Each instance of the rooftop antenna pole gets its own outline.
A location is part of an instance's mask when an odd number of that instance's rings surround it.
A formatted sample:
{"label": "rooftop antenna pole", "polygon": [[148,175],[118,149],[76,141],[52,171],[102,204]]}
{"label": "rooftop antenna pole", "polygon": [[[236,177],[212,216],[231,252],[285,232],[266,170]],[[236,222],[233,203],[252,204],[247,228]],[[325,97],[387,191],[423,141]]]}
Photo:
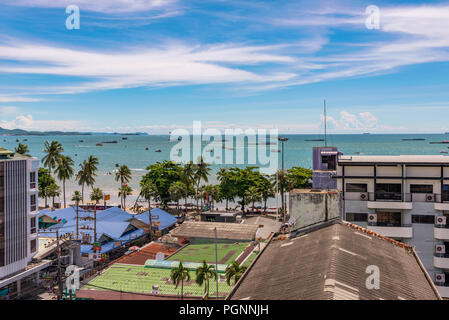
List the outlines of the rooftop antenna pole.
{"label": "rooftop antenna pole", "polygon": [[326,107],[326,101],[324,98],[324,119],[325,135],[325,145],[327,148],[327,124]]}

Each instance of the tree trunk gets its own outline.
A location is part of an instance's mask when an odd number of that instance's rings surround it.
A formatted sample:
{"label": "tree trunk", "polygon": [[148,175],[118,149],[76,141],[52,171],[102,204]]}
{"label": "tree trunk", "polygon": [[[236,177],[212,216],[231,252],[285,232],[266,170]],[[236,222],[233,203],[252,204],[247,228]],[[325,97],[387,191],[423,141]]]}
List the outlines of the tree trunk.
{"label": "tree trunk", "polygon": [[148,203],[149,219],[150,227],[149,231],[150,243],[152,240],[152,224],[151,207],[151,198]]}
{"label": "tree trunk", "polygon": [[79,238],[79,202],[76,202],[76,207],[77,205],[76,212],[76,236],[78,240]]}
{"label": "tree trunk", "polygon": [[97,237],[96,222],[97,222],[96,215],[96,204],[95,202],[94,209],[94,242],[97,242]]}
{"label": "tree trunk", "polygon": [[84,205],[84,182],[82,185],[82,202]]}
{"label": "tree trunk", "polygon": [[64,204],[64,208],[66,208],[66,199],[65,184],[65,178],[63,181],[63,190]]}
{"label": "tree trunk", "polygon": [[181,300],[183,300],[183,281],[184,281],[182,278],[181,283]]}

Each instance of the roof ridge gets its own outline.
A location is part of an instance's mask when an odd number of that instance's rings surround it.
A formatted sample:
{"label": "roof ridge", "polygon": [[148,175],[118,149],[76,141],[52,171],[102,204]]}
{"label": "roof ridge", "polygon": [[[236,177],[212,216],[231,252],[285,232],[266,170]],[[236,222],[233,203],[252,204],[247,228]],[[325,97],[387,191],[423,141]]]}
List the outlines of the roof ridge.
{"label": "roof ridge", "polygon": [[371,230],[352,223],[343,220],[339,220],[338,222],[356,230],[361,231],[372,236],[374,236],[378,238],[389,242],[395,245],[403,248],[410,252],[413,250],[413,247],[404,243],[395,240],[388,237],[382,235]]}

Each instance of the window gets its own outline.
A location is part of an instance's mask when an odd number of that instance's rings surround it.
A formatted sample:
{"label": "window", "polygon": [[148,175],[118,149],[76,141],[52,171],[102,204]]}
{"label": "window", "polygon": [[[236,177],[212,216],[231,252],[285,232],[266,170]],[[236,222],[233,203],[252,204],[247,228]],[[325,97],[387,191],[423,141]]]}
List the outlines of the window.
{"label": "window", "polygon": [[401,192],[402,188],[401,184],[376,184],[376,198],[378,199],[393,200],[401,200],[402,196]]}
{"label": "window", "polygon": [[31,217],[31,221],[30,223],[31,227],[30,230],[31,234],[37,233],[36,232],[36,217],[32,218]]}
{"label": "window", "polygon": [[367,192],[367,184],[355,183],[346,183],[346,192]]}
{"label": "window", "polygon": [[36,195],[34,194],[30,196],[30,208],[31,206],[30,210],[32,211],[36,211],[37,207],[36,209]]}
{"label": "window", "polygon": [[333,155],[331,156],[322,156],[322,163],[324,163],[328,164],[328,170],[335,170],[336,168],[336,162],[335,158],[337,158]]}
{"label": "window", "polygon": [[31,172],[30,175],[30,189],[35,189],[36,187],[36,172]]}
{"label": "window", "polygon": [[30,250],[31,252],[35,252],[36,251],[36,247],[37,241],[36,239],[32,240],[30,242]]}
{"label": "window", "polygon": [[410,187],[410,193],[417,193],[432,194],[433,192],[433,185],[425,185],[415,184],[411,184]]}
{"label": "window", "polygon": [[448,184],[444,184],[446,185],[443,185],[442,198],[443,201],[449,201],[449,186]]}
{"label": "window", "polygon": [[4,223],[0,223],[0,238],[4,237]]}
{"label": "window", "polygon": [[412,215],[412,223],[423,224],[433,224],[435,223],[435,219],[434,215]]}
{"label": "window", "polygon": [[377,211],[377,225],[380,226],[401,226],[401,213],[399,212],[395,212]]}
{"label": "window", "polygon": [[367,220],[367,214],[365,213],[346,213],[346,219],[347,221],[360,222],[366,222]]}
{"label": "window", "polygon": [[5,251],[4,249],[0,249],[0,266],[4,266],[5,262]]}

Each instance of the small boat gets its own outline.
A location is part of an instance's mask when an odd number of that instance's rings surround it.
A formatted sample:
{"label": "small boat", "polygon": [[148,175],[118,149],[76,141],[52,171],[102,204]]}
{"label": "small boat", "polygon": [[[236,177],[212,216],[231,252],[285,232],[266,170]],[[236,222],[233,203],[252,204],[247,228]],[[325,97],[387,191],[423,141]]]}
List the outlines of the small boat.
{"label": "small boat", "polygon": [[116,162],[115,167],[119,167],[121,166],[117,163]]}
{"label": "small boat", "polygon": [[178,141],[181,141],[182,139],[182,137],[178,137]]}
{"label": "small boat", "polygon": [[96,146],[103,146],[103,144],[101,143],[97,143]]}
{"label": "small boat", "polygon": [[28,141],[28,139],[24,139],[24,141]]}
{"label": "small boat", "polygon": [[147,147],[144,149],[148,151],[150,149]]}
{"label": "small boat", "polygon": [[421,138],[406,138],[402,139],[402,141],[424,141],[427,139]]}
{"label": "small boat", "polygon": [[113,141],[107,141],[101,143],[112,144],[116,144],[119,142],[115,140]]}
{"label": "small boat", "polygon": [[449,140],[442,140],[444,141],[430,142],[428,143],[432,144],[449,144]]}
{"label": "small boat", "polygon": [[159,149],[155,150],[155,152],[162,152],[160,151],[162,150]]}
{"label": "small boat", "polygon": [[354,154],[360,154],[360,152],[354,152]]}
{"label": "small boat", "polygon": [[324,139],[307,139],[303,141],[316,141],[314,142],[324,141]]}
{"label": "small boat", "polygon": [[448,154],[448,151],[440,151],[441,154]]}
{"label": "small boat", "polygon": [[85,141],[83,140],[79,140],[80,143],[83,143]]}
{"label": "small boat", "polygon": [[128,140],[128,138],[126,137],[122,137],[122,140]]}
{"label": "small boat", "polygon": [[274,152],[280,152],[280,150],[276,149],[272,149],[269,151]]}
{"label": "small boat", "polygon": [[18,138],[17,140],[16,138],[16,142],[19,142]]}

